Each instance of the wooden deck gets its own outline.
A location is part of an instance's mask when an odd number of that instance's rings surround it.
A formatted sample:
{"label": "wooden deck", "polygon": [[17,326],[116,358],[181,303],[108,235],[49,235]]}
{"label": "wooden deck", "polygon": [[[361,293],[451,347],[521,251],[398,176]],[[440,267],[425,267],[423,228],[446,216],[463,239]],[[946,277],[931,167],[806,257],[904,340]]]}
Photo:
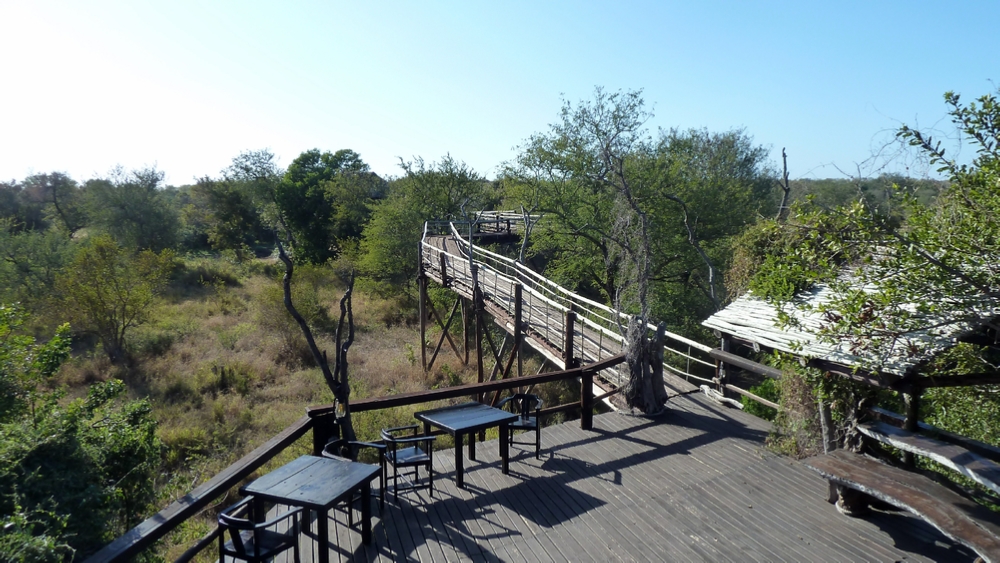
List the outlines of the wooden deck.
{"label": "wooden deck", "polygon": [[[922,521],[903,513],[877,513],[865,519],[846,518],[825,501],[826,482],[797,462],[766,451],[763,446],[769,423],[735,410],[717,406],[698,394],[671,397],[669,414],[653,419],[610,413],[594,417],[594,432],[584,432],[576,422],[544,428],[541,460],[534,459],[533,446],[513,446],[510,476],[501,474],[495,440],[478,445],[477,462],[466,462],[466,491],[454,487],[454,458],[448,451],[436,456],[435,494],[408,492],[393,503],[391,495],[381,516],[375,505],[374,542],[367,547],[360,544],[360,532],[346,528],[346,514],[331,510],[331,560],[352,561],[856,561],[974,561],[974,553],[956,545]],[[316,541],[303,537],[304,561],[315,561]]]}

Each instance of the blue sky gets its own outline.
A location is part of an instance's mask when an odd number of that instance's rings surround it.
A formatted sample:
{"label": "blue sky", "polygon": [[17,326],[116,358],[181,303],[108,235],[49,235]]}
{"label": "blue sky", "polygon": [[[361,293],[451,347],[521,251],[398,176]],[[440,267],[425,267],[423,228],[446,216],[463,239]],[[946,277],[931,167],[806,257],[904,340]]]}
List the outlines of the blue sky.
{"label": "blue sky", "polygon": [[[352,148],[382,176],[399,175],[398,158],[435,160],[448,153],[490,177],[524,139],[555,121],[563,98],[574,102],[591,97],[596,85],[609,90],[641,89],[654,115],[649,128],[706,128],[714,132],[743,127],[758,143],[770,147],[776,164],[787,146],[791,177],[839,177],[843,172],[871,171],[870,154],[902,123],[949,131],[942,94],[952,89],[968,100],[996,90],[1000,64],[996,41],[1000,2],[867,1],[863,2],[627,2],[373,2],[35,1],[7,0],[0,4],[0,179],[20,179],[31,173],[63,171],[80,180],[102,175],[117,164],[130,168],[154,165],[167,173],[167,182],[180,185],[205,175],[217,175],[242,150],[270,148],[285,166],[304,150]],[[905,172],[905,158],[890,165]]]}

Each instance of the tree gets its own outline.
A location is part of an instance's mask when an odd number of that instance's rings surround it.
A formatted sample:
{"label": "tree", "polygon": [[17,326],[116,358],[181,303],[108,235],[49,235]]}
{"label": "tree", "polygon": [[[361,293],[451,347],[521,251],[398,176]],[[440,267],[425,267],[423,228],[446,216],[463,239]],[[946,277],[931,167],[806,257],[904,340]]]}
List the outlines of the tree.
{"label": "tree", "polygon": [[34,199],[44,202],[49,208],[46,213],[50,223],[57,225],[71,237],[79,230],[86,225],[86,215],[82,200],[82,193],[77,183],[63,173],[53,173],[32,175],[25,179],[23,183],[25,191],[34,195]]}
{"label": "tree", "polygon": [[353,150],[345,149],[332,153],[313,149],[303,153],[292,162],[275,191],[275,201],[287,228],[295,241],[297,259],[320,263],[338,255],[338,237],[353,236],[360,232],[360,224],[365,219],[364,206],[360,206],[362,213],[357,212],[359,195],[355,188],[360,187],[364,190],[363,178],[370,174],[369,168]]}
{"label": "tree", "polygon": [[92,225],[109,234],[121,245],[137,250],[148,249],[156,251],[171,247],[176,243],[179,216],[166,200],[160,188],[164,177],[163,172],[150,168],[128,171],[119,167],[112,170],[109,179],[90,180],[86,183],[88,215]]}
{"label": "tree", "polygon": [[7,182],[0,182],[0,221],[4,221],[7,229],[17,232],[24,230],[41,230],[47,227],[45,217],[43,201],[33,198],[23,185],[13,181]]}
{"label": "tree", "polygon": [[490,208],[495,201],[491,196],[486,179],[464,163],[446,154],[439,162],[425,163],[423,159],[399,163],[406,175],[390,183],[389,197],[374,204],[370,221],[362,234],[360,267],[366,274],[376,279],[403,282],[414,278],[417,271],[417,248],[425,221],[435,219],[463,219],[462,206],[472,209]]}
{"label": "tree", "polygon": [[149,250],[133,253],[106,236],[97,236],[82,247],[58,283],[65,300],[66,310],[77,325],[97,335],[105,352],[113,362],[120,362],[126,358],[128,336],[132,329],[144,323],[149,319],[153,302],[166,283],[173,266],[174,254],[169,249],[156,254]]}
{"label": "tree", "polygon": [[262,221],[260,212],[254,202],[253,194],[244,183],[227,179],[217,180],[206,177],[199,180],[192,189],[192,194],[204,216],[204,221],[207,225],[207,238],[212,247],[219,250],[231,250],[235,252],[237,259],[242,260],[249,258],[248,247],[267,237],[268,230]]}
{"label": "tree", "polygon": [[51,229],[43,231],[33,230],[23,230],[19,232],[9,228],[9,224],[0,218],[0,300],[8,302],[19,302],[31,310],[37,310],[54,291],[57,276],[71,257],[72,253],[71,241],[62,233]]}
{"label": "tree", "polygon": [[[724,295],[717,273],[729,260],[729,239],[772,208],[773,182],[766,151],[741,130],[713,134],[704,130],[661,131],[655,140],[643,128],[651,114],[645,110],[640,92],[608,94],[598,88],[593,101],[575,106],[565,101],[560,121],[547,132],[530,137],[520,149],[517,159],[504,167],[507,205],[534,208],[547,217],[536,229],[531,249],[546,262],[546,274],[580,292],[607,303],[613,303],[619,291],[623,255],[615,251],[613,228],[618,195],[627,184],[636,211],[644,214],[650,254],[648,300],[652,315],[676,327],[687,328],[717,308]],[[614,167],[604,155],[613,155],[620,164]]]}

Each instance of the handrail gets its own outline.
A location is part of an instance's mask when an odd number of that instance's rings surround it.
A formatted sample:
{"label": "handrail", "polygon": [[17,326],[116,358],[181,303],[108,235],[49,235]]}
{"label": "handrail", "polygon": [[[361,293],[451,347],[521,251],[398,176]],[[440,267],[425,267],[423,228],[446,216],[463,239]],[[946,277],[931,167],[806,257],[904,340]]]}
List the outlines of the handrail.
{"label": "handrail", "polygon": [[87,559],[85,563],[119,562],[131,559],[185,521],[199,512],[211,502],[221,496],[306,433],[313,425],[313,420],[307,416],[303,416],[290,426],[197,488],[113,541]]}
{"label": "handrail", "polygon": [[[411,392],[384,397],[362,399],[350,402],[350,409],[352,413],[404,406],[497,391],[596,374],[602,370],[622,363],[626,360],[623,353],[594,363],[571,369],[480,383],[472,383],[440,389]],[[334,405],[321,405],[307,408],[308,416],[313,418],[334,413]]]}

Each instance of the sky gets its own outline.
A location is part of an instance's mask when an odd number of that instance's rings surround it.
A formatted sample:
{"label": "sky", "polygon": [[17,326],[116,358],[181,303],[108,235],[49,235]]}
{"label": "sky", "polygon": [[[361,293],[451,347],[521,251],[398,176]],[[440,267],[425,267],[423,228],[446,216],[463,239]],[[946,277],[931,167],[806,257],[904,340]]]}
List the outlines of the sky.
{"label": "sky", "polygon": [[[557,120],[562,103],[593,99],[595,86],[610,91],[640,90],[653,114],[648,129],[695,128],[718,132],[740,128],[769,150],[777,166],[786,147],[791,178],[825,178],[884,170],[871,158],[902,123],[953,136],[942,95],[951,89],[968,101],[997,90],[1000,68],[996,39],[1000,2],[989,1],[658,1],[476,1],[282,2],[224,1],[0,0],[0,182],[58,170],[80,181],[105,175],[117,164],[127,169],[156,166],[174,186],[217,175],[242,151],[269,148],[285,167],[303,151],[353,149],[382,177],[401,175],[400,159],[435,161],[448,154],[490,178],[530,135],[544,132]],[[921,175],[925,173],[906,158],[893,160],[885,170]]]}

